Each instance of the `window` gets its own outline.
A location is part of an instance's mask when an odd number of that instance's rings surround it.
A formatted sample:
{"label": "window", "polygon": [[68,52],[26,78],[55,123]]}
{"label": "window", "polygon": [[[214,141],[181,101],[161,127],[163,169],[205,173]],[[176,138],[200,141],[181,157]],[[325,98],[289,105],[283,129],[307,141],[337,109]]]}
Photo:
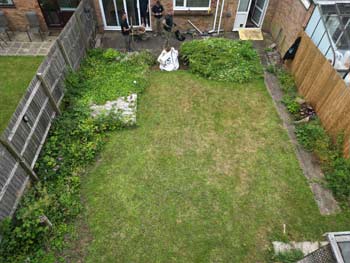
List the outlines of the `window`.
{"label": "window", "polygon": [[13,6],[14,4],[12,0],[0,0],[0,6]]}
{"label": "window", "polygon": [[174,0],[174,10],[207,10],[210,8],[211,0]]}
{"label": "window", "polygon": [[302,2],[306,9],[309,9],[310,5],[311,5],[310,0],[299,0]]}
{"label": "window", "polygon": [[59,8],[60,6],[61,11],[67,11],[72,10],[72,11],[76,9],[80,1],[81,0],[58,0]]}

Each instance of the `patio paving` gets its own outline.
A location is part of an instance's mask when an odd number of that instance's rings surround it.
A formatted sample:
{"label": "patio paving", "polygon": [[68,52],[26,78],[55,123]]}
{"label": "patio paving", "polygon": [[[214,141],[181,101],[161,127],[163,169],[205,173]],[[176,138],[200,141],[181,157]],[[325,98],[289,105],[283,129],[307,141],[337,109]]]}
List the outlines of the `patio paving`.
{"label": "patio paving", "polygon": [[10,33],[11,41],[8,40],[7,36],[1,34],[0,43],[0,56],[43,56],[47,55],[57,36],[49,33],[45,35],[43,42],[39,35],[35,35],[31,34],[33,42],[30,42],[26,32],[13,32],[15,33]]}

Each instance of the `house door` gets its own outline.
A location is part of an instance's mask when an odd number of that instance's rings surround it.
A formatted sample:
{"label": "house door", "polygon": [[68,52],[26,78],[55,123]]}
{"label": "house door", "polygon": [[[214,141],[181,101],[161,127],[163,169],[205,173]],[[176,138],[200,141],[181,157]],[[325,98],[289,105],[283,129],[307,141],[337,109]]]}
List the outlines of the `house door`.
{"label": "house door", "polygon": [[255,5],[254,3],[253,11],[252,15],[251,20],[256,26],[260,28],[262,26],[264,19],[264,18],[268,4],[269,1],[267,0],[256,0]]}
{"label": "house door", "polygon": [[150,17],[150,13],[147,11],[150,10],[150,0],[100,0],[101,11],[105,29],[108,30],[121,30],[121,22],[122,14],[125,13],[127,14],[127,18],[129,25],[138,26],[145,25],[147,30],[151,28]]}
{"label": "house door", "polygon": [[41,9],[48,27],[63,27],[67,23],[79,4],[80,0],[38,0]]}
{"label": "house door", "polygon": [[241,28],[245,28],[249,14],[251,4],[252,0],[239,0],[239,2],[236,16],[234,24],[233,31],[237,31]]}

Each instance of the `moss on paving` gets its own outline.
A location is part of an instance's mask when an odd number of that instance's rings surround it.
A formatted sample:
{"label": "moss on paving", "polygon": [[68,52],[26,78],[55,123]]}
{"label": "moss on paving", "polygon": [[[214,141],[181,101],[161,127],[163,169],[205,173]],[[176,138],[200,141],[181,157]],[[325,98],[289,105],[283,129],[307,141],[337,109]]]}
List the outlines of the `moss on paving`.
{"label": "moss on paving", "polygon": [[20,100],[24,94],[29,84],[43,59],[43,57],[10,57],[0,56],[0,133],[5,129]]}
{"label": "moss on paving", "polygon": [[[318,240],[325,231],[349,230],[349,212],[344,212],[336,216],[321,216],[308,185],[300,169],[291,144],[271,101],[262,80],[242,85],[218,83],[201,79],[183,71],[170,73],[154,72],[151,77],[151,84],[139,101],[138,128],[113,133],[100,159],[83,180],[82,194],[86,201],[87,219],[93,241],[88,245],[86,262],[268,262],[271,240]],[[283,224],[286,224],[287,235],[283,235]]]}

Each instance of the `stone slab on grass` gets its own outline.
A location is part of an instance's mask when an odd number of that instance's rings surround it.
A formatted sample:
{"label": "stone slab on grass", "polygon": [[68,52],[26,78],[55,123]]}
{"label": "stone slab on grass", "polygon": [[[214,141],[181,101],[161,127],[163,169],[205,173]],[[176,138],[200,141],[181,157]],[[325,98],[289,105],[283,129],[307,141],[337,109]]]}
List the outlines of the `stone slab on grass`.
{"label": "stone slab on grass", "polygon": [[302,251],[304,255],[307,255],[315,251],[321,247],[326,245],[329,243],[327,242],[311,242],[307,241],[303,242],[293,242],[287,243],[276,241],[273,242],[274,253],[277,254],[293,250],[298,250]]}
{"label": "stone slab on grass", "polygon": [[100,115],[108,115],[111,113],[117,114],[117,115],[119,119],[123,124],[128,126],[132,126],[136,124],[137,101],[137,94],[132,94],[126,97],[121,97],[116,100],[112,101],[108,101],[103,105],[98,105],[94,104],[89,107],[92,111],[91,116],[96,117]]}

